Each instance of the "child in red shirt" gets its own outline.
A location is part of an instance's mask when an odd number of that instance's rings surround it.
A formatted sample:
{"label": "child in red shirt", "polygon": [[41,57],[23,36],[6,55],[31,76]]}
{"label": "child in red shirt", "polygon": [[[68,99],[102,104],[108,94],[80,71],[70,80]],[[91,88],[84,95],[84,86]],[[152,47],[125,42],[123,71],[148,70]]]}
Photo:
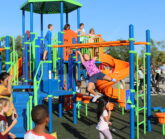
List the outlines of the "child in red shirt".
{"label": "child in red shirt", "polygon": [[46,133],[45,131],[45,127],[48,125],[49,121],[49,116],[47,108],[45,105],[37,105],[39,106],[35,106],[32,110],[32,114],[31,112],[33,122],[35,123],[35,127],[34,129],[29,131],[25,134],[24,139],[56,139],[55,137],[51,135]]}
{"label": "child in red shirt", "polygon": [[15,139],[16,137],[15,135],[10,132],[10,131],[14,126],[17,122],[17,119],[14,119],[10,126],[8,126],[8,122],[5,116],[5,112],[6,114],[9,110],[10,106],[10,101],[6,98],[0,98],[0,139],[8,139],[9,135],[12,139]]}

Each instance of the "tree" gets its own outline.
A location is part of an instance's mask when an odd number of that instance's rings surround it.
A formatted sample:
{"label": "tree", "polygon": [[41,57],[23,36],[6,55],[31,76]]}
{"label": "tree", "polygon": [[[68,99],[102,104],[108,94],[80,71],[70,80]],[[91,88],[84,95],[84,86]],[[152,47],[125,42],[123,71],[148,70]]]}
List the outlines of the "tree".
{"label": "tree", "polygon": [[117,59],[119,59],[125,61],[129,61],[129,46],[119,46],[115,47],[108,47],[110,48],[106,49],[106,53],[110,54],[112,56]]}
{"label": "tree", "polygon": [[[159,48],[163,49],[165,46],[164,41],[159,41],[157,42],[151,39],[151,63],[156,66],[158,66],[162,65],[165,60],[165,52],[163,51],[161,51],[157,48]],[[141,64],[144,62],[142,61],[144,56],[145,50],[145,48],[141,50],[141,52],[139,62]]]}
{"label": "tree", "polygon": [[16,50],[18,52],[18,56],[21,57],[22,55],[22,36],[17,36],[15,40]]}
{"label": "tree", "polygon": [[[18,54],[18,57],[21,57],[22,55],[22,37],[21,36],[17,36],[15,40],[14,39],[15,43],[15,48]],[[4,70],[6,58],[6,54],[5,51],[1,53],[2,59],[2,66]],[[5,39],[4,37],[1,41],[1,46],[2,48],[5,47],[6,43]],[[10,47],[14,46],[13,45],[11,40],[12,40],[10,37]],[[11,51],[13,50],[11,49],[10,49]]]}

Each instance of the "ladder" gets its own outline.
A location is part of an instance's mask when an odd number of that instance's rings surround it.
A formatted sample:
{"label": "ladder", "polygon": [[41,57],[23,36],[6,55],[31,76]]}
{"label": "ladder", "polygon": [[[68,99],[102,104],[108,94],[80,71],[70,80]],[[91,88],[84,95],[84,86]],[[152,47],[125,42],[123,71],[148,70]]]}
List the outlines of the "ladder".
{"label": "ladder", "polygon": [[[137,132],[136,131],[137,135],[137,139],[138,139],[141,137],[139,136],[140,132],[140,126],[143,125],[143,131],[145,135],[146,133],[146,108],[147,110],[146,103],[146,83],[145,85],[146,79],[145,80],[146,71],[145,73],[146,66],[145,53],[143,58],[144,74],[143,88],[143,92],[141,93],[140,94],[139,85],[139,74],[138,76],[139,72],[139,61],[138,63],[139,57],[137,52],[136,54],[136,124],[137,122],[136,126]],[[143,99],[143,101],[141,105],[140,100]],[[142,114],[142,119],[140,116],[141,112]]]}

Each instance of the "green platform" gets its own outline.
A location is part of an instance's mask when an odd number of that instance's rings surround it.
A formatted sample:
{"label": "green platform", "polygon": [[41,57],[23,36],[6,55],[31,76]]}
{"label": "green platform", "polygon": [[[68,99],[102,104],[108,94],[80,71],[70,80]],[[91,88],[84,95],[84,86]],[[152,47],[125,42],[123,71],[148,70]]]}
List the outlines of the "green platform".
{"label": "green platform", "polygon": [[33,3],[33,7],[34,13],[43,14],[51,14],[60,13],[60,2],[64,2],[64,13],[68,13],[73,11],[83,6],[82,5],[82,4],[75,0],[28,0],[21,6],[20,10],[21,8],[21,10],[30,11],[30,3]]}

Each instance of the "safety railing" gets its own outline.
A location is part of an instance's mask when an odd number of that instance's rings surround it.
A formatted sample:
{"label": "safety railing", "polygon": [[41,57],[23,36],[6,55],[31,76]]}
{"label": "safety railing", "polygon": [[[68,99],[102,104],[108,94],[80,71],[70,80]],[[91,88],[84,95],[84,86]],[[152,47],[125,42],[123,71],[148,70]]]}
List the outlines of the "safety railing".
{"label": "safety railing", "polygon": [[12,46],[10,48],[11,52],[10,53],[10,67],[7,72],[11,74],[10,75],[14,76],[12,78],[12,85],[18,85],[18,78],[19,74],[18,65],[18,54],[15,49],[15,40],[13,36],[8,36],[11,38]]}
{"label": "safety railing", "polygon": [[[86,35],[84,36],[80,36],[80,42],[84,44],[87,43],[98,43],[102,41],[102,39],[101,35],[92,36]],[[100,49],[103,49],[99,47],[97,48],[82,48],[81,50],[82,54],[86,54],[85,53],[89,55],[91,58],[96,56],[99,58],[96,60],[100,61]]]}
{"label": "safety railing", "polygon": [[14,51],[10,53],[10,67],[7,72],[11,74],[9,75],[12,75],[12,85],[18,85],[18,81],[19,83],[18,78],[19,74],[18,65],[18,55],[16,51]]}
{"label": "safety railing", "polygon": [[52,63],[49,61],[41,61],[39,64],[34,77],[34,105],[38,105],[38,89],[39,89],[43,74],[44,70],[43,72],[44,68],[43,69],[44,65],[44,64],[48,63]]}
{"label": "safety railing", "polygon": [[[53,71],[55,74],[55,80],[57,77],[57,68],[58,54],[58,48],[52,48],[53,54],[53,62],[52,60],[53,64]],[[59,43],[58,38],[58,34],[57,32],[54,36],[53,44],[57,45]]]}
{"label": "safety railing", "polygon": [[32,109],[33,105],[32,99],[34,98],[31,96],[29,96],[29,101],[27,103],[26,115],[26,119],[27,123],[26,121],[27,125],[27,128],[26,126],[27,130],[27,131],[32,129],[33,128],[33,124],[31,114]]}

